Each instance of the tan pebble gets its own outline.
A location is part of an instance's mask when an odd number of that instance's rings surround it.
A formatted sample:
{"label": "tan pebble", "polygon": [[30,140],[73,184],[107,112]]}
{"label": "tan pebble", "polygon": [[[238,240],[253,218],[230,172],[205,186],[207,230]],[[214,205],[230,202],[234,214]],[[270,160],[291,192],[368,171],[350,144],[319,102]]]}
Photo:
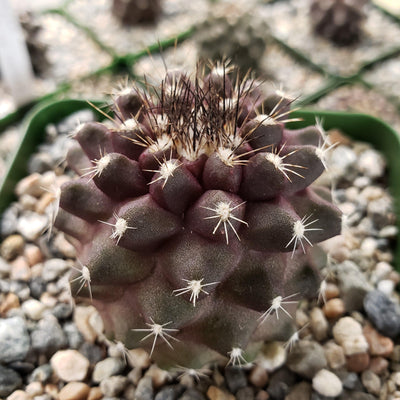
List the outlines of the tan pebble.
{"label": "tan pebble", "polygon": [[142,369],[138,367],[134,367],[128,374],[127,376],[130,381],[135,385],[137,386],[137,385],[142,377]]}
{"label": "tan pebble", "polygon": [[333,319],[341,317],[345,312],[345,305],[342,299],[338,298],[334,298],[329,300],[328,300],[324,306],[323,307],[323,311],[326,317],[330,319]]}
{"label": "tan pebble", "polygon": [[388,279],[392,280],[395,284],[396,286],[400,281],[400,273],[398,271],[394,271],[394,270],[389,273]]}
{"label": "tan pebble", "polygon": [[75,258],[76,256],[76,251],[75,249],[70,242],[67,241],[63,233],[59,232],[55,237],[53,241],[53,246],[54,244],[55,249],[62,253],[65,257],[70,258]]}
{"label": "tan pebble", "polygon": [[43,272],[43,264],[41,263],[34,265],[31,268],[31,272],[32,278],[34,278],[41,277]]}
{"label": "tan pebble", "polygon": [[58,302],[58,299],[47,292],[41,293],[40,300],[46,307],[51,308],[55,306]]}
{"label": "tan pebble", "polygon": [[359,354],[354,354],[346,357],[346,364],[348,371],[353,372],[361,372],[369,368],[370,357],[368,353],[357,353]]}
{"label": "tan pebble", "polygon": [[43,255],[39,247],[35,245],[31,244],[26,244],[24,252],[24,256],[30,266],[36,265],[37,264],[43,261]]}
{"label": "tan pebble", "polygon": [[388,369],[389,364],[388,360],[380,356],[376,357],[371,357],[369,369],[373,372],[378,375],[381,375],[385,373]]}
{"label": "tan pebble", "polygon": [[41,382],[35,381],[30,383],[25,387],[25,390],[29,395],[33,397],[36,396],[43,394],[43,386]]}
{"label": "tan pebble", "polygon": [[346,364],[346,359],[343,348],[334,342],[330,341],[325,344],[324,347],[325,356],[327,360],[328,364],[331,369],[336,369],[340,368]]}
{"label": "tan pebble", "polygon": [[370,355],[387,357],[393,353],[394,345],[393,341],[389,338],[382,335],[378,332],[372,327],[372,326],[368,325],[363,328],[363,332],[366,339],[369,345],[369,351]]}
{"label": "tan pebble", "polygon": [[44,388],[44,392],[48,394],[54,398],[54,399],[58,398],[58,396],[59,390],[57,385],[52,383],[47,383]]}
{"label": "tan pebble", "polygon": [[215,386],[210,386],[207,391],[207,396],[208,396],[210,400],[235,400],[235,396],[234,396],[226,391],[219,388]]}
{"label": "tan pebble", "polygon": [[269,378],[267,371],[259,365],[255,365],[252,369],[249,375],[249,381],[255,386],[259,388],[261,388],[267,385]]}
{"label": "tan pebble", "polygon": [[153,387],[157,389],[164,385],[167,381],[169,376],[168,372],[157,367],[158,366],[154,364],[146,371],[145,376],[150,376],[152,380],[153,386]]}
{"label": "tan pebble", "polygon": [[285,400],[301,400],[310,399],[312,394],[312,389],[311,385],[307,382],[303,381],[299,383],[290,388],[290,391],[285,398]]}
{"label": "tan pebble", "polygon": [[21,235],[15,234],[7,237],[1,244],[0,250],[0,254],[5,260],[10,261],[23,253],[24,245],[25,247],[25,240]]}
{"label": "tan pebble", "polygon": [[315,307],[311,310],[310,315],[310,325],[312,333],[316,340],[320,342],[327,338],[328,333],[329,325],[327,320],[323,312],[320,308],[316,307]]}
{"label": "tan pebble", "polygon": [[46,209],[52,202],[55,198],[53,194],[49,192],[46,192],[42,194],[36,203],[35,208],[35,212],[39,213],[40,214],[44,214],[44,213]]}
{"label": "tan pebble", "polygon": [[24,257],[19,255],[16,259],[11,262],[11,266],[12,266],[10,275],[10,279],[13,280],[18,280],[26,282],[30,280],[32,276],[30,267],[28,263]]}
{"label": "tan pebble", "polygon": [[255,398],[255,400],[266,400],[270,399],[270,398],[269,394],[265,391],[264,390],[260,390],[256,395]]}
{"label": "tan pebble", "polygon": [[61,400],[85,400],[89,394],[90,388],[88,385],[82,382],[71,382],[67,384],[60,390],[58,399]]}
{"label": "tan pebble", "polygon": [[390,379],[393,382],[398,386],[400,387],[400,372],[395,372],[391,374]]}
{"label": "tan pebble", "polygon": [[128,362],[131,367],[136,368],[144,369],[149,367],[151,362],[149,354],[145,350],[140,348],[139,348],[129,350],[129,351],[130,356],[128,358]]}
{"label": "tan pebble", "polygon": [[24,210],[34,211],[37,202],[37,198],[33,196],[28,194],[24,194],[19,198],[19,202]]}
{"label": "tan pebble", "polygon": [[329,239],[325,241],[322,245],[324,249],[332,258],[338,262],[342,262],[346,260],[350,256],[350,251],[348,247],[348,243],[345,239],[343,235],[339,235]]}
{"label": "tan pebble", "polygon": [[326,286],[325,292],[325,296],[327,300],[333,299],[334,298],[339,297],[340,293],[339,287],[335,284],[330,282],[328,282]]}
{"label": "tan pebble", "polygon": [[80,332],[84,337],[87,342],[93,343],[96,341],[98,334],[90,323],[89,319],[93,312],[97,312],[93,306],[76,306],[74,316],[74,321],[77,327]]}
{"label": "tan pebble", "polygon": [[103,396],[103,394],[100,388],[101,387],[91,387],[89,393],[87,397],[87,400],[100,400]]}
{"label": "tan pebble", "polygon": [[33,196],[38,197],[43,193],[46,191],[41,187],[41,175],[37,173],[34,173],[20,180],[16,186],[15,191],[17,195],[18,196],[22,196],[24,194],[29,194]]}
{"label": "tan pebble", "polygon": [[31,396],[29,395],[25,392],[21,390],[17,390],[15,391],[7,397],[7,400],[31,400]]}
{"label": "tan pebble", "polygon": [[20,307],[20,304],[18,296],[11,292],[6,295],[4,300],[0,303],[0,314],[2,317],[6,316],[7,312],[11,309],[18,308]]}
{"label": "tan pebble", "polygon": [[90,363],[89,364],[89,360],[76,350],[60,350],[53,355],[50,361],[52,367],[56,375],[61,379],[67,382],[76,381],[81,381],[86,377]]}
{"label": "tan pebble", "polygon": [[369,369],[367,370],[362,372],[361,379],[363,385],[367,390],[370,393],[378,396],[380,394],[381,388],[381,381],[379,377],[373,372]]}

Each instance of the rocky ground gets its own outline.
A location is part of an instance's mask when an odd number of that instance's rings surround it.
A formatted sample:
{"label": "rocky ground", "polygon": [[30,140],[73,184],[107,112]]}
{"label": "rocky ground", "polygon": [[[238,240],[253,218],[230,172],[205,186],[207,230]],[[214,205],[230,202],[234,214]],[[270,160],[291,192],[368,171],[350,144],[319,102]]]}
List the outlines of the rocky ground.
{"label": "rocky ground", "polygon": [[[0,269],[0,398],[17,400],[22,399],[97,399],[178,400],[200,399],[221,400],[274,399],[297,400],[309,399],[400,400],[400,304],[395,288],[400,278],[394,267],[392,250],[397,232],[392,200],[388,194],[385,161],[381,155],[364,144],[343,141],[330,154],[329,170],[337,181],[335,197],[348,218],[342,235],[324,244],[331,255],[331,262],[325,271],[319,299],[301,302],[296,315],[298,331],[291,343],[269,343],[255,364],[243,367],[210,366],[202,371],[180,370],[167,373],[157,368],[143,350],[126,350],[121,344],[109,342],[102,334],[102,323],[95,309],[91,305],[71,304],[66,283],[75,265],[74,250],[61,233],[53,231],[49,238],[41,234],[49,223],[48,211],[52,200],[51,189],[54,182],[66,180],[62,162],[68,133],[77,123],[94,118],[90,113],[84,113],[47,128],[47,142],[28,162],[28,176],[15,188],[19,200],[10,206],[3,215],[1,226]],[[374,8],[369,15],[367,27],[370,40],[355,51],[339,49],[320,39],[313,39],[308,28],[296,36],[292,29],[307,26],[304,1],[255,2],[259,15],[270,14],[272,33],[321,67],[316,69],[298,59],[269,37],[260,64],[265,76],[301,98],[324,91],[313,106],[326,109],[355,110],[379,116],[400,131],[399,103],[399,59],[397,54],[362,71],[359,77],[326,91],[332,74],[351,75],[367,62],[382,55],[382,42],[386,51],[397,46],[399,27],[391,18]],[[107,13],[107,2],[99,1],[93,9],[89,1],[40,0],[34,3],[38,11],[62,6],[78,25],[58,13],[39,14],[43,30],[41,39],[49,46],[50,69],[38,81],[38,92],[44,94],[65,81],[73,82],[67,96],[100,97],[125,80],[125,74],[105,74],[80,78],[108,64],[113,56],[107,49],[112,49],[120,55],[150,45],[156,37],[163,38],[179,33],[205,17],[209,5],[205,2],[168,1],[158,30],[146,28],[120,28]],[[163,58],[169,66],[193,65],[198,55],[196,40],[191,38],[160,56],[144,56],[128,72],[135,75],[163,73]],[[4,161],[15,148],[22,132],[20,124],[7,128],[0,137],[0,176],[5,173]],[[0,115],[4,116],[15,108],[5,87],[0,83]],[[103,47],[81,31],[81,24],[93,30]],[[103,29],[107,24],[115,27],[109,32]],[[83,18],[92,13],[94,18]]]}

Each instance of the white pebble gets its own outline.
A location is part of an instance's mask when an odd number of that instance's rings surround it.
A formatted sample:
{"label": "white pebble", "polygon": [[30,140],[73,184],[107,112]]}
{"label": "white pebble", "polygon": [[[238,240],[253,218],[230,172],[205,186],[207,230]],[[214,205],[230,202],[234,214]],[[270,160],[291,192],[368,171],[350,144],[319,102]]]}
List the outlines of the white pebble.
{"label": "white pebble", "polygon": [[58,377],[66,382],[76,381],[80,381],[84,380],[87,374],[90,364],[89,360],[76,350],[62,350],[55,353],[52,357],[50,361],[52,367],[54,371]]}
{"label": "white pebble", "polygon": [[385,279],[378,282],[377,287],[378,290],[382,292],[387,296],[389,297],[392,295],[395,285],[395,284],[392,280],[386,279]]}
{"label": "white pebble", "polygon": [[333,336],[336,342],[341,345],[346,355],[349,355],[366,352],[368,349],[368,343],[365,338],[362,332],[362,328],[361,324],[351,317],[343,317],[335,324],[332,330]]}
{"label": "white pebble", "polygon": [[312,386],[315,391],[324,396],[331,397],[336,397],[340,395],[343,389],[342,383],[338,377],[333,373],[325,369],[322,369],[315,375],[312,381]]}
{"label": "white pebble", "polygon": [[22,310],[24,311],[25,315],[29,317],[31,319],[36,321],[41,319],[46,308],[44,304],[39,301],[35,299],[29,299],[22,304]]}

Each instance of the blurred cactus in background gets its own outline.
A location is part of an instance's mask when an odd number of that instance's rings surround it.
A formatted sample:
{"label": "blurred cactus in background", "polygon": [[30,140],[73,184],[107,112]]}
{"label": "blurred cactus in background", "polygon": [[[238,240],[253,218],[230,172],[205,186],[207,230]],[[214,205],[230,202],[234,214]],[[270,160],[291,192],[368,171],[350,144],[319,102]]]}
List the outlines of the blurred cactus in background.
{"label": "blurred cactus in background", "polygon": [[310,15],[315,32],[336,44],[342,46],[351,45],[359,41],[362,35],[362,24],[365,18],[365,14],[363,9],[368,0],[313,0],[310,9]]}
{"label": "blurred cactus in background", "polygon": [[162,9],[161,6],[161,0],[113,0],[112,8],[112,12],[123,24],[128,25],[132,25],[140,23],[152,23],[156,21],[160,14]]}
{"label": "blurred cactus in background", "polygon": [[250,69],[255,70],[259,70],[259,64],[266,47],[266,37],[267,25],[258,17],[245,10],[240,5],[230,4],[217,4],[210,8],[208,18],[203,21],[197,28],[196,39],[198,49],[199,57],[215,61],[223,59],[229,59],[244,72]]}
{"label": "blurred cactus in background", "polygon": [[79,264],[71,278],[72,294],[90,299],[102,315],[108,336],[130,347],[145,347],[161,367],[168,368],[178,365],[195,368],[224,357],[228,363],[237,365],[252,361],[265,340],[288,340],[293,333],[293,316],[297,302],[303,298],[316,296],[320,284],[319,269],[325,265],[325,256],[315,244],[340,233],[341,213],[331,202],[329,190],[311,184],[325,171],[325,156],[330,147],[323,130],[317,125],[294,131],[286,128],[292,101],[280,92],[265,98],[261,83],[246,76],[240,80],[237,68],[224,64],[215,64],[208,70],[200,65],[193,75],[182,72],[168,72],[159,87],[130,87],[115,97],[113,126],[100,123],[86,123],[75,131],[76,144],[68,153],[68,164],[80,177],[63,185],[59,199],[60,208],[55,225],[68,234],[77,251]]}

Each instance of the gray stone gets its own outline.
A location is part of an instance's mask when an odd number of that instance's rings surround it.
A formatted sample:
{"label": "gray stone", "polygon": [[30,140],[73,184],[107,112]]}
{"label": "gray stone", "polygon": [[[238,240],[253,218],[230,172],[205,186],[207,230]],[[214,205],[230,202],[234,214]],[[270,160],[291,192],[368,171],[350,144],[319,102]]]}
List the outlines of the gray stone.
{"label": "gray stone", "polygon": [[272,399],[283,399],[289,392],[291,388],[296,382],[296,377],[294,373],[287,368],[283,367],[272,374],[269,380],[269,383],[267,391],[269,395],[270,395]]}
{"label": "gray stone", "polygon": [[312,391],[311,385],[308,382],[304,381],[299,383],[292,387],[289,393],[285,398],[285,400],[310,400]]}
{"label": "gray stone", "polygon": [[31,295],[34,299],[39,299],[42,294],[46,291],[46,282],[40,277],[34,277],[36,278],[32,278],[29,284]]}
{"label": "gray stone", "polygon": [[99,383],[108,378],[112,376],[117,375],[123,371],[125,364],[120,358],[109,357],[99,362],[95,366],[92,376],[92,380],[97,383]]}
{"label": "gray stone", "polygon": [[22,384],[22,380],[19,374],[13,370],[0,365],[0,396],[2,397],[6,397],[12,393],[15,390]]}
{"label": "gray stone", "polygon": [[322,346],[316,342],[303,340],[298,342],[293,348],[288,357],[287,365],[290,370],[300,375],[309,379],[312,379],[317,372],[327,366],[327,361],[325,357],[324,350]]}
{"label": "gray stone", "polygon": [[148,376],[144,376],[138,383],[135,393],[136,400],[153,400],[154,395],[154,391],[152,382],[151,377]]}
{"label": "gray stone", "polygon": [[15,233],[18,220],[18,216],[19,212],[18,205],[12,205],[9,207],[3,212],[2,217],[0,220],[0,229],[1,235],[5,237]]}
{"label": "gray stone", "polygon": [[184,390],[184,386],[178,385],[171,385],[173,386],[168,386],[161,389],[156,395],[154,400],[175,400],[182,394]]}
{"label": "gray stone", "polygon": [[30,344],[30,339],[24,319],[17,317],[11,317],[13,318],[1,319],[0,322],[0,363],[9,363],[15,361],[20,361],[24,359],[28,352]]}
{"label": "gray stone", "polygon": [[236,399],[239,400],[254,400],[254,389],[251,387],[243,387],[236,392]]}
{"label": "gray stone", "polygon": [[28,378],[29,383],[38,381],[44,383],[48,381],[52,375],[53,371],[53,370],[50,364],[43,364],[35,369],[30,375]]}
{"label": "gray stone", "polygon": [[68,343],[68,347],[74,349],[78,349],[82,344],[84,340],[84,339],[82,335],[74,323],[70,322],[71,323],[65,323],[63,327],[63,329],[67,337]]}
{"label": "gray stone", "polygon": [[42,277],[46,282],[52,281],[56,279],[62,275],[69,267],[65,260],[56,258],[54,258],[44,262]]}
{"label": "gray stone", "polygon": [[68,318],[71,316],[72,312],[72,308],[70,304],[62,303],[57,303],[55,307],[51,311],[54,316],[59,320],[63,320]]}
{"label": "gray stone", "polygon": [[236,367],[227,367],[225,370],[225,377],[227,386],[230,392],[234,394],[240,389],[246,387],[247,383],[247,379],[243,369]]}
{"label": "gray stone", "polygon": [[203,393],[193,388],[188,388],[190,389],[186,390],[183,394],[178,400],[206,400],[206,398]]}
{"label": "gray stone", "polygon": [[372,285],[367,281],[366,277],[359,269],[355,263],[349,260],[347,260],[342,263],[336,265],[334,269],[337,274],[338,281],[342,299],[348,312],[362,310],[364,297],[367,293],[373,289]]}
{"label": "gray stone", "polygon": [[400,313],[395,304],[383,293],[377,290],[373,290],[364,298],[364,308],[369,319],[380,333],[386,336],[393,338],[397,337],[400,333]]}
{"label": "gray stone", "polygon": [[[127,385],[129,381],[127,377],[121,376],[111,376],[101,381],[100,386],[101,390],[106,397],[112,397],[117,396],[124,390]],[[136,392],[135,395],[136,397]]]}
{"label": "gray stone", "polygon": [[[90,361],[91,365],[94,365],[104,359],[104,350],[100,347],[95,344],[89,343],[90,342],[85,342],[80,346],[79,351]],[[122,364],[125,366],[125,363]]]}
{"label": "gray stone", "polygon": [[31,333],[32,347],[37,351],[45,354],[49,356],[53,354],[58,350],[63,348],[67,346],[68,342],[67,338],[65,334],[57,320],[53,315],[46,315],[43,319],[39,321],[36,329]]}

